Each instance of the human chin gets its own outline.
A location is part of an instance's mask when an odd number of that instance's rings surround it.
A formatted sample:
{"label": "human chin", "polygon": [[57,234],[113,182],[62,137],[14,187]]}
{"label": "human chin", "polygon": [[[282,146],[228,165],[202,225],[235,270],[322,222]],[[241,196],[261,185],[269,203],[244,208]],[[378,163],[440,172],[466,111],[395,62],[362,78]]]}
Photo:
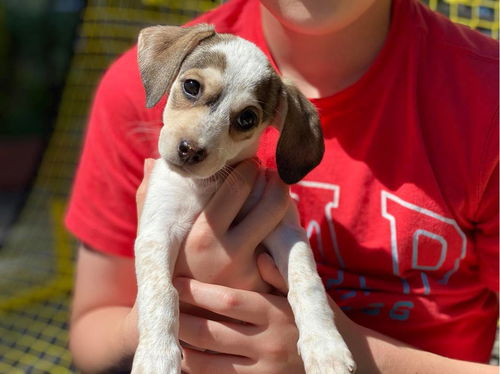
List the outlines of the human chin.
{"label": "human chin", "polygon": [[305,34],[321,34],[338,31],[344,28],[360,17],[376,0],[338,0],[334,1],[330,0],[261,0],[261,4],[281,23],[289,29],[298,32]]}

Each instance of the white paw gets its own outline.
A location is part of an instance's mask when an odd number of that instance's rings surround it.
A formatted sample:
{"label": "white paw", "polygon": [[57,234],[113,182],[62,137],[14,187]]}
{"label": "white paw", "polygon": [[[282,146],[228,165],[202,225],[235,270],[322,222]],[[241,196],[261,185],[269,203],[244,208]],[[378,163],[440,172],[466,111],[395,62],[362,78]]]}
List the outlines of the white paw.
{"label": "white paw", "polygon": [[320,336],[309,336],[299,339],[298,348],[307,374],[353,374],[356,370],[356,365],[348,348],[340,335],[336,331],[333,335],[327,334]]}
{"label": "white paw", "polygon": [[181,361],[182,359],[180,345],[177,342],[173,344],[169,344],[167,349],[159,349],[159,347],[148,347],[139,345],[134,356],[133,364],[131,374],[181,374]]}

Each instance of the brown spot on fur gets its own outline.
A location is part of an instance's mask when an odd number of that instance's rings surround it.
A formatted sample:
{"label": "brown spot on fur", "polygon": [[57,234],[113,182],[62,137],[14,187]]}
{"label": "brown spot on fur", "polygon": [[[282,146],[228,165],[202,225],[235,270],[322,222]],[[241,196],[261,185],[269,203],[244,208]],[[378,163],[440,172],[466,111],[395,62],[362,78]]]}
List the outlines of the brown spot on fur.
{"label": "brown spot on fur", "polygon": [[145,88],[147,107],[152,107],[160,100],[164,93],[168,91],[178,73],[184,59],[198,46],[201,41],[214,35],[214,30],[212,26],[202,24],[188,28],[184,28],[172,26],[153,26],[142,30],[139,36],[138,45],[138,62],[142,80]]}
{"label": "brown spot on fur", "polygon": [[[214,69],[213,67],[208,67],[204,68],[195,68],[184,71],[181,75],[177,85],[172,90],[169,99],[171,107],[177,110],[188,109],[201,106],[209,105],[218,99],[223,88],[222,77],[218,69]],[[201,86],[201,93],[199,98],[195,99],[186,96],[183,90],[183,82],[188,79],[193,79],[199,82]]]}
{"label": "brown spot on fur", "polygon": [[247,107],[242,108],[237,110],[233,110],[230,115],[230,124],[229,134],[234,141],[243,141],[252,138],[255,133],[257,129],[263,125],[262,117],[263,117],[261,110],[254,108],[258,118],[258,125],[251,129],[246,131],[242,131],[237,129],[235,124],[238,116],[240,115],[241,111]]}
{"label": "brown spot on fur", "polygon": [[[227,64],[226,57],[223,53],[216,51],[206,49],[206,43],[199,45],[198,49],[187,58],[183,65],[183,70],[196,69],[203,69],[209,67],[217,69],[222,72],[224,72]],[[215,44],[214,42],[209,44]]]}
{"label": "brown spot on fur", "polygon": [[263,111],[263,115],[262,122],[269,122],[273,120],[275,116],[279,102],[280,93],[282,84],[280,79],[277,75],[273,73],[269,78],[261,81],[255,88],[255,95]]}
{"label": "brown spot on fur", "polygon": [[231,128],[229,133],[231,137],[234,141],[242,141],[250,139],[254,134],[254,132],[256,131],[252,130],[245,132],[236,131],[232,128]]}
{"label": "brown spot on fur", "polygon": [[193,108],[183,109],[171,108],[168,112],[167,124],[168,122],[170,136],[172,136],[180,141],[182,139],[199,139],[200,135],[200,128],[199,124],[207,115],[209,109],[205,106],[198,106]]}
{"label": "brown spot on fur", "polygon": [[256,106],[255,110],[258,116],[259,123],[255,128],[248,131],[241,131],[234,127],[237,116],[246,108],[240,108],[239,110],[231,112],[230,120],[232,125],[230,128],[230,136],[236,141],[242,141],[252,138],[256,130],[265,124],[269,124],[275,117],[278,108],[281,89],[282,85],[281,80],[277,75],[273,73],[259,82],[254,89],[254,95],[258,103],[258,109]]}

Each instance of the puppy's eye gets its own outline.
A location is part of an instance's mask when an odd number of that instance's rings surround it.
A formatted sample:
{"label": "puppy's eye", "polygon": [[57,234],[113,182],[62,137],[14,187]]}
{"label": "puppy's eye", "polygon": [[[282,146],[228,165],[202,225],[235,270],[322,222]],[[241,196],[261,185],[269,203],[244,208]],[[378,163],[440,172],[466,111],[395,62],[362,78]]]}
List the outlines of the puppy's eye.
{"label": "puppy's eye", "polygon": [[195,98],[197,97],[200,91],[201,86],[199,82],[195,80],[191,79],[188,79],[184,81],[183,85],[183,89],[186,95],[190,97]]}
{"label": "puppy's eye", "polygon": [[258,116],[254,109],[250,108],[246,108],[240,113],[236,119],[236,125],[237,129],[241,131],[245,131],[249,130],[254,127],[258,124]]}

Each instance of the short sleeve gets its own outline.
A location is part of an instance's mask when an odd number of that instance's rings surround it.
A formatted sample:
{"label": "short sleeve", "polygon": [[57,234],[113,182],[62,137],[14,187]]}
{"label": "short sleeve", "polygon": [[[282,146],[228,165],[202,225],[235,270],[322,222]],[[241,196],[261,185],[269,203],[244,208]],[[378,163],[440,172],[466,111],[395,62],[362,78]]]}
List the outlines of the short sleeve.
{"label": "short sleeve", "polygon": [[148,157],[155,157],[157,136],[161,123],[161,112],[158,108],[163,107],[164,100],[151,110],[145,109],[145,99],[136,60],[136,48],[133,48],[118,59],[108,70],[103,77],[95,94],[90,114],[83,148],[74,183],[65,221],[66,226],[79,240],[100,251],[121,256],[133,256],[133,245],[136,233],[137,220],[135,198],[136,190],[142,179],[144,159]]}

